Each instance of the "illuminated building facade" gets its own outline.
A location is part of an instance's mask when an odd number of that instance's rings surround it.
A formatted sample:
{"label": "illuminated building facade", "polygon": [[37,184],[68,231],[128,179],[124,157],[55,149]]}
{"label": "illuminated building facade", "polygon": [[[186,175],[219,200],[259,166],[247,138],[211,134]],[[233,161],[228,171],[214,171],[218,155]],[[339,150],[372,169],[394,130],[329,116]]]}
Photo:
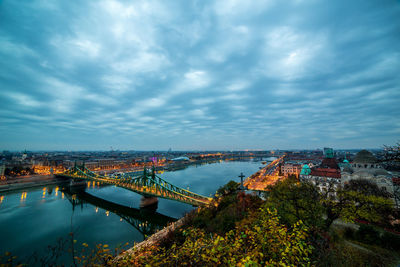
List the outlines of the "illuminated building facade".
{"label": "illuminated building facade", "polygon": [[302,168],[301,164],[287,163],[286,163],[281,166],[281,171],[283,175],[283,176],[287,177],[290,175],[296,175],[298,178],[300,174]]}

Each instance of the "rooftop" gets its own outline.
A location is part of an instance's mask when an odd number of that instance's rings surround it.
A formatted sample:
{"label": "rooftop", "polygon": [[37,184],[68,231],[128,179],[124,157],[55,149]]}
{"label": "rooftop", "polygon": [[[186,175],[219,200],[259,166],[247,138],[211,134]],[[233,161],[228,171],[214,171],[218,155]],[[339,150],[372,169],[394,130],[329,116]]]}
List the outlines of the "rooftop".
{"label": "rooftop", "polygon": [[341,175],[340,170],[332,168],[313,168],[311,171],[311,175],[314,176],[326,177],[331,178],[341,178]]}
{"label": "rooftop", "polygon": [[320,168],[326,168],[335,169],[339,169],[338,163],[337,162],[335,158],[325,158],[320,165]]}

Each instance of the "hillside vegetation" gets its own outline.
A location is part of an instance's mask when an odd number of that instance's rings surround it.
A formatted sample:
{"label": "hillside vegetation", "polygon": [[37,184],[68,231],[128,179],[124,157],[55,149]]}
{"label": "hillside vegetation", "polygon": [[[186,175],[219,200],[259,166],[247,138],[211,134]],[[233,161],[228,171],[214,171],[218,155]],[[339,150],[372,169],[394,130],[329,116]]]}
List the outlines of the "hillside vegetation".
{"label": "hillside vegetation", "polygon": [[[395,213],[387,204],[391,201],[371,189],[375,185],[349,186],[338,193],[341,201],[335,201],[318,192],[312,184],[299,183],[294,179],[288,179],[273,186],[263,200],[257,196],[239,191],[238,184],[232,181],[218,190],[213,205],[195,210],[186,216],[184,226],[168,234],[167,238],[155,246],[146,247],[125,257],[118,265],[132,264],[154,266],[262,266],[266,265],[275,266],[396,266],[400,256],[394,251],[400,251],[400,237],[372,226],[364,225],[357,230],[358,226],[351,224],[339,227],[332,223],[332,219],[341,218],[349,223],[357,219],[368,220],[388,227],[390,217]],[[369,195],[362,191],[368,189]],[[327,212],[334,214],[326,217]]]}

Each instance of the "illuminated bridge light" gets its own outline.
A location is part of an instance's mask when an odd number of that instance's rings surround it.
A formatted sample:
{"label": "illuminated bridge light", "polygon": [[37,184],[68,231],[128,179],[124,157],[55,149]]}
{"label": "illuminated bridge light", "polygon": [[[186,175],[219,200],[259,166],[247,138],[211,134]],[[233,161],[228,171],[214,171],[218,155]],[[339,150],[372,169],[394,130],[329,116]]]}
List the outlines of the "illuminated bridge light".
{"label": "illuminated bridge light", "polygon": [[55,196],[58,196],[59,187],[57,186],[55,189]]}
{"label": "illuminated bridge light", "polygon": [[96,214],[98,211],[98,207],[96,207],[95,210]]}
{"label": "illuminated bridge light", "polygon": [[109,216],[109,211],[104,212],[106,213],[106,216]]}
{"label": "illuminated bridge light", "polygon": [[4,196],[0,196],[0,205],[2,203],[5,197]]}

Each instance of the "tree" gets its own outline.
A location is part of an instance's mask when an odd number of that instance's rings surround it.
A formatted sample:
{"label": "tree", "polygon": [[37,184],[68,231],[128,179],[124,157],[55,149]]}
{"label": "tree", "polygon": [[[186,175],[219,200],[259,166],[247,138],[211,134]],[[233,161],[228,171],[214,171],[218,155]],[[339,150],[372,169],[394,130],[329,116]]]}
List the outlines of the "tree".
{"label": "tree", "polygon": [[311,262],[310,258],[313,248],[308,242],[309,233],[307,227],[300,221],[288,227],[280,223],[279,218],[275,211],[263,206],[260,210],[239,222],[236,228],[222,235],[208,233],[201,229],[189,228],[177,231],[184,237],[183,242],[179,243],[175,242],[169,247],[164,247],[156,245],[139,250],[118,262],[119,266],[133,265],[138,266],[255,266],[310,266]]}
{"label": "tree", "polygon": [[291,225],[297,221],[302,220],[307,226],[320,226],[322,223],[323,207],[320,202],[320,195],[316,187],[310,183],[300,183],[296,178],[288,177],[290,178],[278,182],[274,185],[268,187],[269,190],[267,202],[269,206],[274,208],[277,210],[282,222],[287,225]]}
{"label": "tree", "polygon": [[[280,217],[282,222],[289,225],[301,219],[308,227],[313,226],[318,227],[323,226],[328,230],[333,222],[333,221],[340,218],[351,223],[356,219],[366,220],[372,222],[384,222],[392,212],[393,208],[393,204],[388,193],[378,187],[375,183],[364,180],[353,180],[343,187],[328,183],[328,187],[320,192],[315,185],[307,182],[300,183],[295,179],[289,178],[269,187],[269,190],[267,202],[270,207],[276,208]],[[327,215],[324,222],[322,218],[323,214]]]}
{"label": "tree", "polygon": [[390,193],[383,189],[378,187],[377,184],[369,180],[365,179],[353,179],[348,182],[348,183],[344,185],[344,189],[348,191],[354,191],[367,195],[381,196],[382,197],[389,198],[391,197]]}
{"label": "tree", "polygon": [[11,169],[7,167],[6,169],[5,167],[4,175],[7,176],[11,176]]}
{"label": "tree", "polygon": [[373,183],[368,181],[359,180],[357,181],[352,181],[343,187],[340,186],[336,188],[331,184],[329,184],[328,188],[321,193],[321,204],[325,207],[326,215],[325,227],[328,229],[335,219],[340,218],[351,223],[356,219],[361,219],[373,222],[383,222],[392,211],[393,207],[393,203],[389,197]]}
{"label": "tree", "polygon": [[220,187],[217,191],[217,194],[220,195],[229,195],[237,191],[239,187],[240,184],[232,180],[225,184],[225,185]]}
{"label": "tree", "polygon": [[[221,196],[215,200],[214,204],[206,208],[201,208],[196,211],[191,212],[190,217],[189,215],[190,221],[189,225],[206,230],[208,232],[223,234],[224,233],[235,228],[235,223],[241,220],[252,210],[258,210],[262,203],[262,200],[257,196],[250,194],[246,194],[241,191],[237,192],[233,191],[229,194],[226,194]],[[230,183],[230,185],[234,185],[234,183]],[[222,191],[226,192],[224,188]],[[233,190],[234,187],[230,188]]]}

